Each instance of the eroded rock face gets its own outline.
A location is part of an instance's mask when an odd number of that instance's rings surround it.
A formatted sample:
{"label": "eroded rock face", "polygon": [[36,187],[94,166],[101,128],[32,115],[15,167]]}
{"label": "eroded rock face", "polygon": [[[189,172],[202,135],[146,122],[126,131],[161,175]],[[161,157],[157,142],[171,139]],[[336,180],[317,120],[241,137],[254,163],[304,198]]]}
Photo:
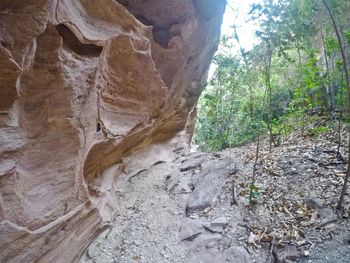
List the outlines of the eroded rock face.
{"label": "eroded rock face", "polygon": [[[152,155],[152,161],[156,161],[159,150],[155,145],[166,142],[184,129],[189,114],[198,98],[220,35],[219,29],[225,4],[225,0],[154,0],[142,1],[120,0],[2,0],[0,4],[0,245],[0,262],[73,262],[78,260],[91,241],[108,225],[117,206],[113,195],[119,186],[118,180],[138,167],[151,164],[145,156]],[[146,158],[138,161],[135,167],[135,158]],[[176,148],[172,140],[171,147]]]}

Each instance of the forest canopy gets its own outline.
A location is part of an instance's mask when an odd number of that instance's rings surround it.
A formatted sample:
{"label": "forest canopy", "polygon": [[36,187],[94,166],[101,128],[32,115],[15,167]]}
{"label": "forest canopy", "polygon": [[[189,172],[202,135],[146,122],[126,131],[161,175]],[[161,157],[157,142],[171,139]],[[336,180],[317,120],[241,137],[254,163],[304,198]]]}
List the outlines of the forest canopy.
{"label": "forest canopy", "polygon": [[[259,41],[251,50],[246,50],[241,44],[241,36],[237,33],[236,26],[232,20],[233,33],[222,37],[220,50],[214,57],[215,70],[208,82],[198,104],[198,116],[194,141],[202,150],[211,151],[242,145],[248,142],[256,140],[258,136],[267,134],[270,142],[270,147],[277,146],[280,142],[280,137],[292,131],[296,127],[304,127],[309,117],[315,115],[323,115],[341,121],[342,125],[347,123],[349,119],[349,98],[350,22],[350,1],[346,0],[264,0],[252,5],[249,14],[249,19],[259,24],[255,34]],[[232,52],[232,45],[239,46],[239,53]]]}

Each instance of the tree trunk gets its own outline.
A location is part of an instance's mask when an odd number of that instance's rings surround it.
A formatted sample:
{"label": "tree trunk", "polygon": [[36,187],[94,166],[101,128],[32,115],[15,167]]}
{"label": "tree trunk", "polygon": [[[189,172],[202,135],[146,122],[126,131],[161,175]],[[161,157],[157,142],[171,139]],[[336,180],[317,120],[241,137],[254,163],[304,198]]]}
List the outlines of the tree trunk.
{"label": "tree trunk", "polygon": [[328,97],[329,101],[328,103],[330,107],[330,112],[333,112],[335,108],[335,95],[333,82],[330,81],[330,71],[327,53],[325,44],[325,40],[323,32],[323,28],[321,24],[321,28],[320,33],[321,31],[322,44],[324,60],[326,65],[326,75],[328,82],[326,86],[327,92]]}
{"label": "tree trunk", "polygon": [[[307,108],[305,97],[305,90],[303,82],[302,84],[303,68],[302,59],[300,51],[300,46],[298,41],[296,42],[297,46],[297,50],[299,63],[300,71],[300,75],[298,79],[298,86],[300,86],[302,90],[302,95],[301,93],[302,99],[302,105],[305,111]],[[305,129],[305,112],[303,112],[302,115],[302,129],[301,134],[304,135]]]}
{"label": "tree trunk", "polygon": [[343,73],[342,75],[340,85],[340,103],[339,108],[338,125],[338,138],[337,155],[340,156],[342,156],[341,155],[340,151],[342,138],[341,137],[341,126],[343,118]]}
{"label": "tree trunk", "polygon": [[253,190],[255,186],[256,176],[256,169],[259,157],[260,145],[260,132],[258,135],[256,148],[255,159],[253,168],[252,181],[250,186],[249,203],[250,205],[253,199]]}
{"label": "tree trunk", "polygon": [[[234,30],[233,35],[234,33],[234,38],[235,38],[238,44],[240,51],[242,57],[247,71],[248,72],[250,71],[248,62],[243,48],[241,45],[239,37],[235,25],[233,28]],[[254,115],[254,111],[253,102],[254,104],[253,97],[253,91],[251,85],[249,85],[249,107],[250,119],[252,122]],[[250,75],[249,76],[250,78]]]}
{"label": "tree trunk", "polygon": [[268,108],[268,124],[267,124],[269,131],[269,151],[271,154],[272,149],[273,135],[272,113],[272,96],[271,77],[271,68],[272,52],[271,47],[269,42],[267,42],[267,61],[265,64],[265,77],[266,85],[268,92],[269,99]]}
{"label": "tree trunk", "polygon": [[[343,39],[340,33],[331,10],[326,0],[322,0],[327,10],[333,26],[336,34],[338,43],[340,47],[341,55],[343,63],[343,66],[345,77],[347,87],[348,97],[348,102],[350,106],[350,78],[348,70],[348,63],[347,58],[345,54],[345,46],[343,43]],[[350,139],[349,139],[348,148],[349,153],[348,156],[348,163],[346,175],[344,181],[343,187],[340,196],[339,201],[337,207],[338,210],[341,210],[343,208],[343,204],[345,193],[346,195],[348,181],[350,176]],[[350,110],[348,106],[348,111],[349,117],[350,119]],[[350,127],[349,129],[349,138],[350,138]]]}

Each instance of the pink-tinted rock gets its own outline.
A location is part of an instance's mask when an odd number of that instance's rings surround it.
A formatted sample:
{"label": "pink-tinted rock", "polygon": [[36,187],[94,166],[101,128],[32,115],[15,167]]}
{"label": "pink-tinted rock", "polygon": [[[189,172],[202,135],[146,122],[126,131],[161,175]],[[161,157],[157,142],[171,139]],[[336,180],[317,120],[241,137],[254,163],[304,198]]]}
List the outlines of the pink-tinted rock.
{"label": "pink-tinted rock", "polygon": [[[203,0],[152,0],[146,1],[116,0],[1,0],[0,6],[0,262],[71,262],[78,261],[84,250],[101,231],[108,226],[117,207],[114,198],[120,176],[130,173],[135,166],[131,164],[133,157],[147,156],[147,149],[153,144],[163,143],[181,132],[185,127],[189,115],[202,89],[207,73],[211,58],[216,49],[220,33],[220,27],[225,1]],[[194,113],[187,125],[187,137],[192,135]],[[150,162],[137,160],[138,167],[158,161],[155,154]],[[153,156],[155,147],[151,147]]]}

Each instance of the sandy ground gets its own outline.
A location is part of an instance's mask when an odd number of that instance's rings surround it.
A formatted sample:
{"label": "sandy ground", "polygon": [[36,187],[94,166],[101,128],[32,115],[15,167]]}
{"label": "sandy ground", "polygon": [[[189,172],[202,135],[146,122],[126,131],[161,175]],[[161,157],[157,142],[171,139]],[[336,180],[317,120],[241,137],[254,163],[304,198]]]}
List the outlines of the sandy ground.
{"label": "sandy ground", "polygon": [[350,262],[350,223],[348,217],[350,210],[350,199],[348,195],[345,200],[345,215],[339,216],[334,209],[344,176],[345,166],[334,154],[334,139],[330,133],[321,138],[292,136],[269,154],[264,146],[257,166],[256,195],[253,205],[249,205],[248,200],[255,149],[255,144],[211,154],[195,153],[186,156],[178,157],[175,161],[159,163],[125,181],[122,193],[117,191],[116,196],[119,207],[114,217],[113,227],[102,234],[87,250],[81,262],[160,263],[267,262],[300,262],[339,263]]}

